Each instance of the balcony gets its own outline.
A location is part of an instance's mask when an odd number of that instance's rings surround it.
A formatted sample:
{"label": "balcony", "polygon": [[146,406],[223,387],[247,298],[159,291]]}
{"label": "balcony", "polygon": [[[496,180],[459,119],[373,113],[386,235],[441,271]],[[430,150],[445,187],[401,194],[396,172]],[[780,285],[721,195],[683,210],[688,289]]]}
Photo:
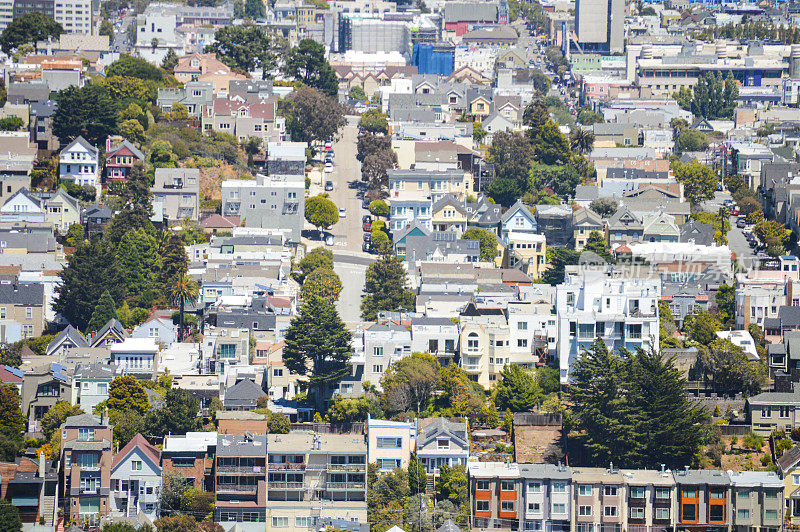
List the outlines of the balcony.
{"label": "balcony", "polygon": [[365,463],[363,464],[328,464],[328,470],[333,471],[366,471],[367,467]]}
{"label": "balcony", "polygon": [[306,469],[306,463],[269,463],[267,468],[271,471],[289,470],[294,471],[302,471]]}
{"label": "balcony", "polygon": [[365,483],[361,482],[328,482],[326,485],[326,489],[330,491],[363,491],[365,488]]}
{"label": "balcony", "polygon": [[248,474],[259,475],[263,476],[264,472],[265,472],[263,466],[217,466],[217,473],[231,473]]}
{"label": "balcony", "polygon": [[257,489],[257,484],[217,484],[216,491],[220,493],[224,492],[245,493],[256,493]]}
{"label": "balcony", "polygon": [[462,368],[467,372],[477,372],[481,371],[481,365],[479,364],[462,364]]}
{"label": "balcony", "polygon": [[294,490],[304,490],[305,486],[303,482],[296,482],[274,481],[268,481],[268,489]]}

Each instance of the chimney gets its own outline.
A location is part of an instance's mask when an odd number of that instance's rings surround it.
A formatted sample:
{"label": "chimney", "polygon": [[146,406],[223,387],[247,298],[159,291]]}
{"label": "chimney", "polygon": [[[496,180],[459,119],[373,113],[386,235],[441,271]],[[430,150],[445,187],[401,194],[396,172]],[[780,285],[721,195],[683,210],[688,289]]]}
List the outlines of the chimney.
{"label": "chimney", "polygon": [[40,478],[44,478],[45,476],[45,457],[44,452],[40,452],[39,457],[39,461],[38,474]]}

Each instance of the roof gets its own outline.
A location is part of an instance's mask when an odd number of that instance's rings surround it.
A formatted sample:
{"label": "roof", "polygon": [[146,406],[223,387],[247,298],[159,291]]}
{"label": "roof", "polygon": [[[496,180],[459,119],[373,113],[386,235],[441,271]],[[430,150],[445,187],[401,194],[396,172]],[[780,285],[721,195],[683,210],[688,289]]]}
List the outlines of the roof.
{"label": "roof", "polygon": [[519,211],[523,212],[529,219],[535,221],[535,217],[528,208],[521,200],[517,200],[501,217],[501,222],[505,223],[515,214]]}
{"label": "roof", "polygon": [[86,413],[68,417],[62,427],[67,428],[99,427],[105,427],[106,425],[101,424],[99,418],[92,415],[84,414]]}
{"label": "roof", "polygon": [[730,485],[730,478],[725,471],[717,470],[701,470],[685,469],[674,471],[674,476],[676,483],[680,484],[707,485]]}
{"label": "roof", "polygon": [[217,456],[264,457],[267,455],[267,435],[218,435],[216,452]]}
{"label": "roof", "polygon": [[498,7],[496,3],[484,2],[446,2],[444,12],[445,23],[466,22],[493,22],[497,20],[498,12]]}
{"label": "roof", "polygon": [[468,462],[467,467],[468,473],[470,477],[487,478],[492,478],[496,477],[503,478],[518,478],[520,475],[519,465],[515,463],[503,462]]}
{"label": "roof", "polygon": [[188,432],[184,435],[179,436],[175,435],[169,435],[164,438],[163,452],[207,452],[209,446],[215,446],[217,442],[217,432]]}
{"label": "roof", "polygon": [[106,154],[106,156],[110,156],[116,152],[121,150],[124,148],[128,149],[138,160],[143,160],[145,156],[137,147],[127,140],[123,140],[116,145],[111,147],[111,148]]}
{"label": "roof", "polygon": [[751,397],[747,399],[747,403],[752,406],[757,405],[779,405],[783,404],[788,405],[796,405],[800,404],[800,391],[794,391],[792,392],[765,392]]}
{"label": "roof", "polygon": [[523,478],[534,479],[543,479],[545,478],[555,480],[567,480],[571,479],[571,472],[569,468],[545,463],[539,463],[535,464],[519,464],[519,470],[520,474]]}
{"label": "roof", "polygon": [[234,402],[250,402],[255,403],[259,398],[268,395],[255,382],[249,379],[245,379],[226,390],[225,395],[225,403]]}
{"label": "roof", "polygon": [[61,150],[62,152],[71,150],[74,146],[79,145],[95,156],[97,156],[98,150],[97,148],[93,146],[86,140],[82,136],[78,136],[78,137],[65,147]]}
{"label": "roof", "polygon": [[481,40],[499,39],[512,40],[518,40],[518,35],[516,31],[513,27],[504,25],[500,25],[496,26],[489,26],[467,32],[461,36],[463,42],[476,39]]}
{"label": "roof", "polygon": [[58,346],[66,339],[70,339],[76,347],[88,347],[89,343],[81,332],[76,329],[71,325],[68,325],[65,329],[58,333],[48,345],[46,349],[48,353],[54,348]]}
{"label": "roof", "polygon": [[796,467],[800,459],[800,444],[796,444],[775,461],[781,473],[785,475],[788,471]]}
{"label": "roof", "polygon": [[201,221],[201,226],[205,228],[214,229],[232,229],[240,226],[240,217],[236,216],[228,216],[226,217],[216,213],[215,213],[208,216]]}
{"label": "roof", "polygon": [[455,442],[464,447],[468,446],[466,422],[456,422],[450,421],[444,418],[435,418],[432,422],[422,429],[422,432],[419,447],[423,448],[432,442],[436,438],[444,436],[449,436]]}
{"label": "roof", "polygon": [[106,333],[113,329],[116,334],[122,338],[126,338],[130,336],[129,335],[123,326],[116,318],[112,318],[98,331],[96,333],[92,340],[93,342],[103,338]]}
{"label": "roof", "polygon": [[91,363],[84,365],[78,365],[75,370],[73,375],[73,379],[80,380],[106,380],[110,381],[114,379],[116,375],[116,368],[115,366],[102,363]]}
{"label": "roof", "polygon": [[160,466],[160,462],[161,454],[159,450],[148,442],[141,434],[136,434],[116,455],[115,453],[112,463],[112,468],[117,466],[122,461],[136,448],[139,448],[156,466]]}
{"label": "roof", "polygon": [[6,365],[2,365],[4,366],[0,366],[0,382],[5,383],[21,384],[24,380],[24,373],[22,370]]}
{"label": "roof", "polygon": [[39,283],[33,284],[10,283],[8,284],[0,284],[0,303],[34,307],[44,305],[44,285]]}

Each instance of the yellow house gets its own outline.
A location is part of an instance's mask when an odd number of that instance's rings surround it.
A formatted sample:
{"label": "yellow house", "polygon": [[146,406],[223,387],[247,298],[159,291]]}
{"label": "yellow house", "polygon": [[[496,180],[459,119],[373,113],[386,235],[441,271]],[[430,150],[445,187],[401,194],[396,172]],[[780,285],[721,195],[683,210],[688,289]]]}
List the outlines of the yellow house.
{"label": "yellow house", "polygon": [[463,204],[450,195],[445,195],[431,207],[432,223],[433,231],[449,231],[457,233],[459,236],[467,229],[468,213]]}
{"label": "yellow house", "polygon": [[470,115],[477,120],[481,120],[490,114],[491,107],[491,103],[486,97],[480,96],[470,101]]}
{"label": "yellow house", "polygon": [[795,445],[793,448],[785,452],[776,462],[779,473],[785,484],[784,494],[785,500],[785,514],[787,524],[794,525],[800,525],[800,467],[800,445]]}
{"label": "yellow house", "polygon": [[469,378],[488,388],[494,385],[504,365],[510,359],[510,336],[509,329],[505,321],[505,316],[497,313],[494,309],[481,309],[470,303],[461,315],[460,320],[460,341],[462,355],[460,359],[460,365]]}

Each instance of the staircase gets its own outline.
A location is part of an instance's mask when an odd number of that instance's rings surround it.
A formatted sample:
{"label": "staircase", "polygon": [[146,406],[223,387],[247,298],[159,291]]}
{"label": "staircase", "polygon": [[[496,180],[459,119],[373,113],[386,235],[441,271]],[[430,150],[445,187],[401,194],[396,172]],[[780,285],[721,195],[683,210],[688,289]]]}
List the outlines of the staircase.
{"label": "staircase", "polygon": [[39,512],[40,516],[44,517],[45,523],[44,521],[45,526],[54,526],[55,524],[54,517],[55,519],[56,501],[56,497],[52,496],[44,495],[42,498],[42,503]]}
{"label": "staircase", "polygon": [[426,484],[426,490],[425,488],[426,495],[430,496],[434,496],[435,494],[435,478],[433,474],[428,474]]}

